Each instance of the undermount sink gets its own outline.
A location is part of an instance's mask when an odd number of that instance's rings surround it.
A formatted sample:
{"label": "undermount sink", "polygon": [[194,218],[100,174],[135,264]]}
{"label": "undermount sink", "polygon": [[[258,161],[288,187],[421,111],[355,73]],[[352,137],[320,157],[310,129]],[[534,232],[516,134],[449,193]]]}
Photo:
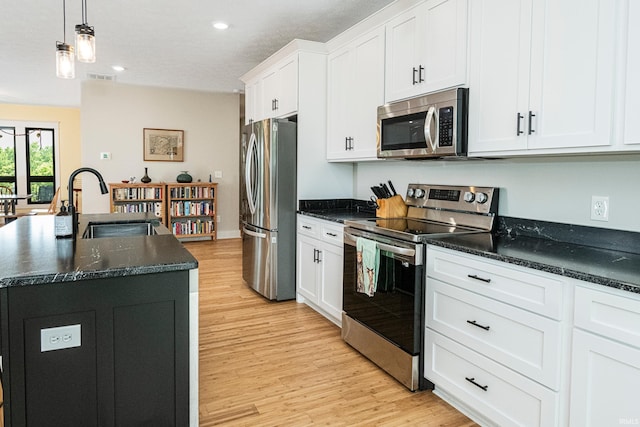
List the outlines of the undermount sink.
{"label": "undermount sink", "polygon": [[138,222],[110,222],[98,223],[92,222],[88,224],[82,236],[83,239],[88,239],[110,237],[144,236],[148,236],[157,234],[153,222],[147,221],[142,221]]}

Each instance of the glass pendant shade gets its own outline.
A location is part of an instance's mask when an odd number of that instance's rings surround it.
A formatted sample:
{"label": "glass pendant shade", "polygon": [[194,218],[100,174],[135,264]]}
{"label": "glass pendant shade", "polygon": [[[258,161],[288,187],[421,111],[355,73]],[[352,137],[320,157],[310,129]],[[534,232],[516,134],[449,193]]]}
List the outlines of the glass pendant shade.
{"label": "glass pendant shade", "polygon": [[75,78],[75,65],[74,50],[73,46],[64,43],[56,42],[56,75],[60,78],[71,79]]}
{"label": "glass pendant shade", "polygon": [[86,63],[93,63],[96,61],[95,42],[95,34],[93,28],[85,24],[81,24],[75,26],[76,36],[76,52],[78,61]]}

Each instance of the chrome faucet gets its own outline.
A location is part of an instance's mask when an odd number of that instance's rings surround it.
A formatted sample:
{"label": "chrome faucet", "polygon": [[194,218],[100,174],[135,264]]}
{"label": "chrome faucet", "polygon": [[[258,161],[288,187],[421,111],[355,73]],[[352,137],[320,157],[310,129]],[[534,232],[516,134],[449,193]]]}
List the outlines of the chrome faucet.
{"label": "chrome faucet", "polygon": [[75,238],[77,232],[78,224],[78,214],[76,208],[73,204],[73,181],[77,175],[83,172],[91,172],[98,178],[101,194],[107,194],[108,190],[103,178],[101,174],[96,170],[92,168],[84,167],[76,170],[72,172],[69,178],[68,187],[69,194],[68,203],[68,210],[72,218],[72,238],[76,239]]}

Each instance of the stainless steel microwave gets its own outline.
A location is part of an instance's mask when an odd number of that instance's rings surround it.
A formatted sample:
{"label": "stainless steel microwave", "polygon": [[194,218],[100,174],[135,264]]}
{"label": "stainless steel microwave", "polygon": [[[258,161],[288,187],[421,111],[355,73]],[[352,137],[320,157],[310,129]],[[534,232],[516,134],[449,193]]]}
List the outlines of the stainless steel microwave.
{"label": "stainless steel microwave", "polygon": [[378,107],[378,133],[377,154],[378,158],[405,158],[409,159],[436,158],[451,156],[465,157],[467,152],[468,88],[456,88],[409,99],[391,103]]}

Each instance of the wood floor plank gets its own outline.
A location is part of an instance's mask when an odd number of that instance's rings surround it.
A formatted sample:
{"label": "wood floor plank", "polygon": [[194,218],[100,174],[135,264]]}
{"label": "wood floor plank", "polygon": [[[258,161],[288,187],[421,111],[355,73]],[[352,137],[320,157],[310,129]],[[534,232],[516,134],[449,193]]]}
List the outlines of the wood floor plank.
{"label": "wood floor plank", "polygon": [[184,244],[199,261],[200,293],[200,381],[199,385],[200,411],[200,426],[344,426],[476,426],[470,420],[430,392],[411,392],[341,340],[339,328],[306,305],[294,301],[270,302],[247,287],[242,278],[242,247],[239,239],[208,242],[188,242]]}

